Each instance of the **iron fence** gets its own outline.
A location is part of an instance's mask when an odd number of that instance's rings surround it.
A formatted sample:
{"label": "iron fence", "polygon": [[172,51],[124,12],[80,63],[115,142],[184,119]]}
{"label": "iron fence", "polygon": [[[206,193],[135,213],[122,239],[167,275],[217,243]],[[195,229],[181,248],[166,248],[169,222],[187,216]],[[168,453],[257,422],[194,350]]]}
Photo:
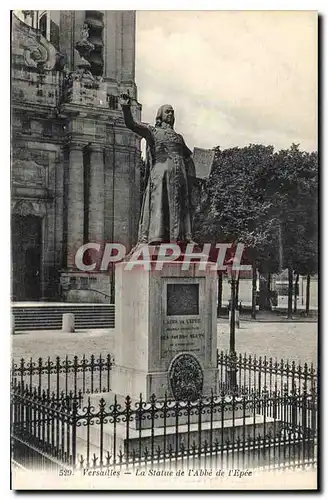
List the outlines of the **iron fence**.
{"label": "iron fence", "polygon": [[153,395],[148,402],[140,396],[139,401],[132,401],[130,397],[122,398],[109,394],[107,402],[101,396],[89,396],[85,405],[81,407],[76,399],[65,398],[59,401],[56,395],[14,383],[12,390],[12,423],[13,459],[27,468],[46,467],[50,461],[52,468],[66,466],[76,470],[117,468],[127,470],[139,469],[173,470],[177,467],[182,468],[208,467],[229,469],[240,468],[281,468],[315,466],[317,461],[317,391],[288,390],[286,384],[282,391],[251,391],[241,395],[237,393],[228,394],[224,392],[194,401],[173,401],[166,398],[159,400]]}
{"label": "iron fence", "polygon": [[[67,355],[64,359],[57,357],[53,361],[49,356],[46,360],[39,358],[36,362],[31,358],[27,361],[23,358],[18,362],[12,361],[12,380],[28,386],[56,392],[57,398],[62,398],[62,391],[66,397],[72,392],[76,398],[83,394],[105,392],[110,392],[110,373],[115,360],[110,353],[103,357],[100,353],[99,357],[92,355],[88,358],[75,356],[70,360]],[[241,393],[251,390],[261,392],[265,389],[273,389],[283,391],[286,384],[287,390],[294,388],[302,391],[305,385],[307,391],[313,391],[317,386],[317,373],[312,363],[302,365],[287,361],[264,357],[259,357],[243,354],[231,356],[231,354],[223,351],[217,351],[218,383],[217,391],[227,391],[230,385],[229,373],[233,368],[236,373],[236,389]]]}
{"label": "iron fence", "polygon": [[104,358],[100,353],[99,357],[92,354],[88,360],[84,355],[80,358],[76,355],[70,360],[67,355],[63,360],[58,356],[53,360],[49,357],[45,360],[40,357],[36,362],[31,358],[27,361],[23,358],[18,362],[12,361],[11,375],[12,385],[19,382],[22,387],[36,388],[40,394],[44,391],[55,394],[57,399],[61,400],[65,397],[76,398],[81,402],[83,398],[83,394],[106,392],[110,392],[110,374],[114,361],[113,355],[107,354]]}
{"label": "iron fence", "polygon": [[304,365],[297,364],[293,361],[275,360],[271,357],[258,357],[245,354],[233,354],[223,351],[217,351],[217,364],[218,370],[219,390],[227,390],[229,386],[229,373],[235,369],[237,388],[240,393],[251,390],[261,393],[266,388],[283,391],[286,385],[287,390],[294,388],[301,391],[305,388],[306,391],[314,391],[317,386],[317,373],[313,364],[304,363]]}

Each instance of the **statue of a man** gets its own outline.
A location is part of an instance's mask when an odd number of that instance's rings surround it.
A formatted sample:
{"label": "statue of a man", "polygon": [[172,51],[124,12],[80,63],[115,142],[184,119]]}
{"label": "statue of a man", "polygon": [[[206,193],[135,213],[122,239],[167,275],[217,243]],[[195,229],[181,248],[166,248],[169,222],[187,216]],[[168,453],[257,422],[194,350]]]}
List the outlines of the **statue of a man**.
{"label": "statue of a man", "polygon": [[138,243],[157,244],[171,242],[178,243],[187,243],[192,242],[192,213],[191,194],[192,178],[195,178],[195,167],[191,156],[191,152],[186,145],[182,136],[174,131],[174,111],[171,105],[162,105],[157,112],[155,126],[135,122],[131,112],[131,100],[129,95],[122,94],[120,101],[126,126],[137,134],[146,139],[147,144],[146,165],[146,176],[145,189],[139,225]]}

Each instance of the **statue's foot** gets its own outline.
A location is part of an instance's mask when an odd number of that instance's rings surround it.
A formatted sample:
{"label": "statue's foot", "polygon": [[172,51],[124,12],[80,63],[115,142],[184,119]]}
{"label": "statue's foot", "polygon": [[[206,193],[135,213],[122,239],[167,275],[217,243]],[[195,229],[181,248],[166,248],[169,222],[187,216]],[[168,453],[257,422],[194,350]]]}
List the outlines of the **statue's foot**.
{"label": "statue's foot", "polygon": [[198,247],[199,246],[197,242],[196,242],[191,239],[189,240],[187,240],[187,244],[192,244]]}

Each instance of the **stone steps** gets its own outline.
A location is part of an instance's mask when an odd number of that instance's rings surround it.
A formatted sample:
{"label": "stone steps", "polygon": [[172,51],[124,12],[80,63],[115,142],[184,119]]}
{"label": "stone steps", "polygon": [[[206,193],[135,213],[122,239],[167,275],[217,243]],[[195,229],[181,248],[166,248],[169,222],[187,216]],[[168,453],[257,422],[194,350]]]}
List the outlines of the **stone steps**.
{"label": "stone steps", "polygon": [[41,303],[37,305],[21,305],[17,304],[13,305],[12,310],[15,322],[15,331],[42,330],[60,330],[62,327],[62,317],[64,313],[73,313],[75,316],[75,329],[82,329],[114,328],[115,324],[115,306],[112,304],[85,304],[77,305],[61,304],[57,305],[45,304]]}

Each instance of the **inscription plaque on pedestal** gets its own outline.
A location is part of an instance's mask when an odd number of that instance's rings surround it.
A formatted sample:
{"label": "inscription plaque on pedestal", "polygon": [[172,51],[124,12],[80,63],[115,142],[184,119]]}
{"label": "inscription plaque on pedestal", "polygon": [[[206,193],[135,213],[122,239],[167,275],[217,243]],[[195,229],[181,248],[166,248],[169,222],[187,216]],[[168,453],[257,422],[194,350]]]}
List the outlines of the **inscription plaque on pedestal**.
{"label": "inscription plaque on pedestal", "polygon": [[167,316],[186,315],[199,315],[199,284],[179,284],[167,284]]}

